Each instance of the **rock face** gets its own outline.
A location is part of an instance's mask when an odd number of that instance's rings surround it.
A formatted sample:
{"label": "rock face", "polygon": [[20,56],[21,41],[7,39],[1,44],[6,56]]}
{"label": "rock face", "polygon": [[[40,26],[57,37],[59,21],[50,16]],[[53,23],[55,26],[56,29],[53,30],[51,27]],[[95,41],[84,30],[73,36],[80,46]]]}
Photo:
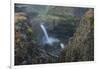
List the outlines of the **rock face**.
{"label": "rock face", "polygon": [[[14,50],[15,58],[15,65],[25,65],[32,64],[55,63],[62,62],[81,61],[87,61],[94,60],[94,22],[93,9],[85,8],[86,9],[80,8],[72,8],[53,6],[49,6],[25,5],[16,5],[15,8],[15,46]],[[44,33],[40,25],[42,24],[44,25],[49,37],[50,37],[49,40],[51,40],[52,45],[47,42],[45,43]],[[61,42],[62,43],[64,47],[63,48],[59,47],[61,46]],[[57,39],[59,40],[56,40]]]}
{"label": "rock face", "polygon": [[70,38],[67,46],[62,52],[61,56],[60,57],[60,62],[70,62],[74,61],[72,62],[77,61],[93,61],[94,59],[94,13],[92,8],[90,9],[86,12],[82,18],[78,27],[76,30],[76,31],[73,36],[73,37]]}

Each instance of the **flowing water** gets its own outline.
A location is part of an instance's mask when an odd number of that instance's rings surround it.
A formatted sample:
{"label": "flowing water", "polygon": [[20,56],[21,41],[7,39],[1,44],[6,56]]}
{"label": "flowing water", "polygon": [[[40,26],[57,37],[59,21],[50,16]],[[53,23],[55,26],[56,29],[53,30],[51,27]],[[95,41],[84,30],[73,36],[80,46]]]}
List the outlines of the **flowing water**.
{"label": "flowing water", "polygon": [[40,25],[40,26],[44,33],[46,40],[47,41],[49,41],[49,38],[46,30],[43,24]]}
{"label": "flowing water", "polygon": [[[43,44],[46,44],[53,45],[53,43],[59,43],[61,41],[57,39],[52,37],[49,37],[45,27],[42,23],[40,26],[43,31],[44,35],[43,42]],[[64,48],[64,44],[62,43],[60,44],[61,48]]]}

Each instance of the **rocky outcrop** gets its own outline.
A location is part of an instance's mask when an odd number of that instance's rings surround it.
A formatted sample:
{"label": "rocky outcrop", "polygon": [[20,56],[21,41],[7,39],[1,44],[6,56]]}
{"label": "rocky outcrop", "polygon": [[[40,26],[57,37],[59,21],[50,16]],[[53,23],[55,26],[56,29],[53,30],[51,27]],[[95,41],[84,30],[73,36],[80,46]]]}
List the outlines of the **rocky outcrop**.
{"label": "rocky outcrop", "polygon": [[94,15],[93,9],[89,9],[84,15],[82,18],[78,27],[76,30],[76,32],[75,32],[73,37],[70,38],[67,46],[62,52],[61,57],[60,55],[60,60],[61,62],[65,62],[68,61],[66,62],[79,61],[90,61],[94,60],[94,17],[93,13]]}
{"label": "rocky outcrop", "polygon": [[[16,3],[15,10],[15,47],[14,49],[15,65],[35,64],[52,63],[64,62],[79,61],[87,61],[94,60],[94,23],[93,9],[85,8],[75,8],[69,7],[71,8],[65,7],[46,6],[32,5],[17,5]],[[45,27],[49,36],[54,38],[60,40],[61,43],[54,43],[52,44],[54,45],[44,44],[42,43],[43,41],[44,34],[42,29],[41,28],[40,24],[44,24]],[[60,46],[62,42],[64,45],[66,47],[62,48]]]}

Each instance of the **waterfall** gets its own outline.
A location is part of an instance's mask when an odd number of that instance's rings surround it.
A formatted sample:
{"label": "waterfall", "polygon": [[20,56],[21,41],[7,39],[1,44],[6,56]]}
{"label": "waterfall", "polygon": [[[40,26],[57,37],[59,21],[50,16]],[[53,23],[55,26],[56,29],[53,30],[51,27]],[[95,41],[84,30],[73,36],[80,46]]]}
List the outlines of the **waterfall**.
{"label": "waterfall", "polygon": [[[43,30],[44,36],[45,38],[43,40],[43,44],[48,44],[52,46],[54,46],[51,44],[55,43],[59,43],[61,41],[53,37],[49,37],[45,27],[43,24],[40,24],[41,29]],[[64,48],[64,44],[62,43],[60,43],[60,47],[63,48]]]}
{"label": "waterfall", "polygon": [[40,26],[44,33],[46,40],[49,41],[49,38],[46,30],[43,24],[40,25]]}

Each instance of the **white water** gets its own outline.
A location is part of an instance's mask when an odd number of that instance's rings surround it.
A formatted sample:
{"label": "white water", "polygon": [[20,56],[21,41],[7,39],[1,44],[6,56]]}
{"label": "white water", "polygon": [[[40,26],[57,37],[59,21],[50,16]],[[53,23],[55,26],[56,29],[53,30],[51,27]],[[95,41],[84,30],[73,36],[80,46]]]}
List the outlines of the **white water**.
{"label": "white water", "polygon": [[[45,39],[44,37],[43,42],[45,44],[50,44],[51,45],[55,42],[61,42],[57,39],[52,37],[49,37],[44,25],[42,23],[40,26],[43,31]],[[63,48],[64,48],[64,44],[62,43],[60,43],[60,47]]]}
{"label": "white water", "polygon": [[44,35],[43,42],[43,44],[50,44],[51,45],[55,42],[59,42],[59,40],[55,38],[51,37],[49,37],[44,25],[42,23],[40,26],[43,31]]}
{"label": "white water", "polygon": [[43,24],[40,25],[40,26],[42,29],[44,33],[45,37],[48,43],[49,39],[49,38],[46,30]]}
{"label": "white water", "polygon": [[61,48],[64,48],[64,44],[62,43],[60,43]]}

